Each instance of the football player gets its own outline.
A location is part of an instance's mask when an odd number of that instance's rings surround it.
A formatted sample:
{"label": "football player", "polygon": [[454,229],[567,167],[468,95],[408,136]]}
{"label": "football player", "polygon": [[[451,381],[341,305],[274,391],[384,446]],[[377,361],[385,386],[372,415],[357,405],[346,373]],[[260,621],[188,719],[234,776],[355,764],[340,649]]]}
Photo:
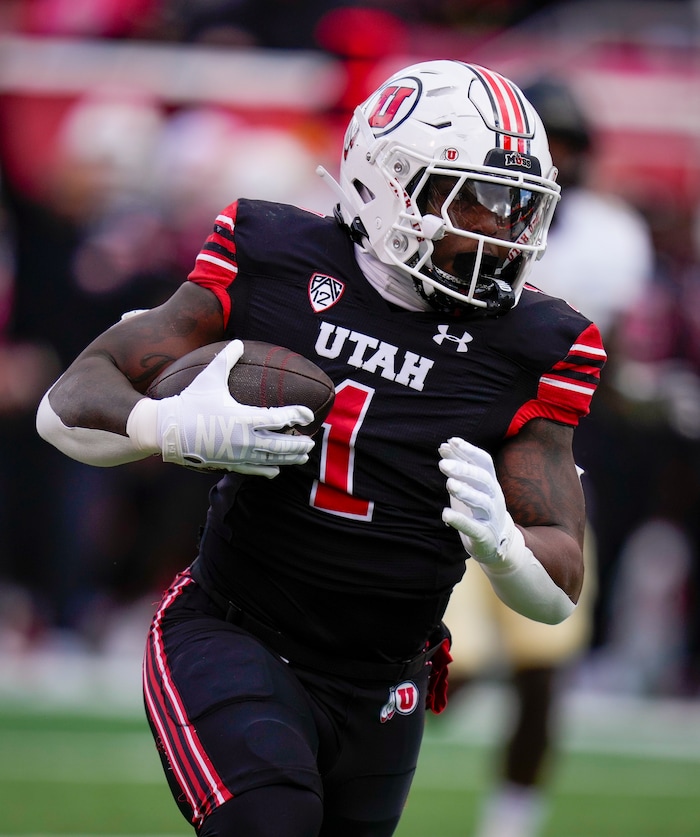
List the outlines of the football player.
{"label": "football player", "polygon": [[[573,429],[587,412],[605,357],[597,327],[564,303],[525,284],[532,261],[543,254],[559,191],[541,120],[517,87],[497,72],[458,61],[416,63],[392,76],[356,110],[345,135],[338,183],[321,168],[339,202],[332,218],[287,205],[240,199],[220,212],[187,280],[163,306],[125,318],[90,344],[44,397],[36,418],[40,434],[70,456],[103,467],[158,454],[170,463],[225,472],[213,491],[197,557],[172,583],[153,616],[144,664],[145,707],[175,800],[200,836],[382,837],[395,831],[416,769],[426,709],[444,709],[449,638],[440,618],[467,561],[479,563],[503,602],[532,619],[555,624],[572,614],[582,585],[583,497],[572,454]],[[319,438],[285,434],[284,427],[309,423],[313,413],[303,405],[269,409],[235,403],[226,381],[247,339],[282,344],[315,361],[335,382],[336,401]],[[231,341],[182,393],[156,402],[143,394],[164,365],[202,345],[223,340]]]}

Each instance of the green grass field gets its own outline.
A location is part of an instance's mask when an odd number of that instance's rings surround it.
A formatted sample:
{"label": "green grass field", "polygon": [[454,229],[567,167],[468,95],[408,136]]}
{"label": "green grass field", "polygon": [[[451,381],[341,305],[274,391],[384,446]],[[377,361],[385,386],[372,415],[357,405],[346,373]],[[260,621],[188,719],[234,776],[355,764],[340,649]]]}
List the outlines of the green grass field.
{"label": "green grass field", "polygon": [[[146,835],[156,837],[193,834],[170,799],[146,725],[138,711],[96,715],[88,710],[40,708],[6,701],[0,707],[0,835]],[[700,837],[700,708],[689,703],[669,708],[606,705],[605,711],[593,704],[575,712],[567,723],[563,749],[551,794],[550,811],[542,837]],[[464,703],[429,723],[420,768],[397,837],[468,837],[489,778],[498,709],[486,695],[474,707]]]}

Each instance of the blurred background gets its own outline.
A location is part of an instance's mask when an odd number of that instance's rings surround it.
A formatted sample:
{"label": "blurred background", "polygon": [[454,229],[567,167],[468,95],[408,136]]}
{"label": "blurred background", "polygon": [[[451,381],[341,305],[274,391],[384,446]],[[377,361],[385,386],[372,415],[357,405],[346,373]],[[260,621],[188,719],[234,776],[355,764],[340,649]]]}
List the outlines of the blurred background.
{"label": "blurred background", "polygon": [[[698,730],[700,689],[700,3],[696,0],[547,2],[508,0],[390,0],[360,3],[308,0],[0,0],[0,701],[135,707],[140,700],[138,670],[145,631],[155,602],[174,573],[191,562],[212,479],[147,461],[115,469],[96,469],[68,460],[37,437],[34,414],[42,393],[87,343],[127,311],[159,304],[184,280],[216,214],[236,197],[268,198],[330,213],[335,200],[313,171],[319,163],[334,173],[351,110],[392,71],[415,61],[448,57],[489,66],[525,87],[548,124],[564,191],[549,251],[532,282],[566,299],[600,325],[610,358],[598,396],[575,442],[587,497],[594,567],[585,628],[558,675],[565,695],[583,712],[600,719],[601,706],[674,707],[685,729]],[[471,725],[480,714],[458,695],[450,722]],[[491,655],[482,677],[495,688],[503,682],[501,660]]]}

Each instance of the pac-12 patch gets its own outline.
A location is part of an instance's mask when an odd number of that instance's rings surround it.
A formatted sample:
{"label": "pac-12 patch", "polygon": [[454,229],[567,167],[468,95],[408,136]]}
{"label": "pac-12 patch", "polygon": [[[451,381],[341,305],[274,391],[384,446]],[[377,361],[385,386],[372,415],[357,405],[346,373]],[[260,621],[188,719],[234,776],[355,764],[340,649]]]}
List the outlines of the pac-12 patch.
{"label": "pac-12 patch", "polygon": [[344,291],[345,287],[344,283],[331,276],[314,272],[310,279],[308,288],[309,298],[313,310],[317,313],[326,310],[335,304],[341,297]]}

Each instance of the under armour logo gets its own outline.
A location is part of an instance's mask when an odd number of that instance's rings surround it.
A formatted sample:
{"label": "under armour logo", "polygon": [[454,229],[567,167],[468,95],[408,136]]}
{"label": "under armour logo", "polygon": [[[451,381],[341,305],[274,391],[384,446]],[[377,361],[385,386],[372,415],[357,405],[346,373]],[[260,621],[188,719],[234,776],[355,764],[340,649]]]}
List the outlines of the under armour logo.
{"label": "under armour logo", "polygon": [[468,344],[474,339],[472,335],[465,331],[463,335],[460,337],[450,334],[448,325],[438,325],[438,331],[439,333],[433,336],[433,339],[439,346],[446,340],[457,344],[456,352],[464,352],[468,351]]}

